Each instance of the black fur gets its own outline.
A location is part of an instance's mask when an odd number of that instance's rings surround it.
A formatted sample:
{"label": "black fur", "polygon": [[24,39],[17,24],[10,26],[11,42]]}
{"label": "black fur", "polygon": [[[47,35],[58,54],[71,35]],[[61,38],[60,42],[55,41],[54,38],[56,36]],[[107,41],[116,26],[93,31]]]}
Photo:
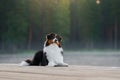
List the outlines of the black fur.
{"label": "black fur", "polygon": [[[43,50],[39,51],[34,55],[34,56],[33,60],[29,60],[29,59],[25,61],[31,66],[44,66],[48,65],[48,61],[46,55],[47,54],[43,52]],[[46,36],[46,40],[52,40],[52,39],[56,38],[56,40],[58,40],[60,43],[62,41],[62,37],[54,33],[51,33]],[[47,46],[51,45],[49,44],[48,41],[46,41],[44,45]],[[62,67],[61,64],[57,64],[59,65],[55,65],[55,67],[60,67],[58,66]],[[60,47],[61,47],[61,44],[57,45]],[[62,50],[61,55],[63,55],[63,51]],[[64,65],[63,67],[65,67]],[[57,41],[55,41],[55,42],[56,42]]]}
{"label": "black fur", "polygon": [[47,35],[47,39],[50,40],[55,39],[53,38],[57,38],[60,43],[62,39],[63,38],[59,35],[54,33],[51,33]]}
{"label": "black fur", "polygon": [[[30,64],[30,66],[40,66],[38,65],[43,66],[44,66],[48,65],[48,61],[46,55],[47,54],[42,52],[44,51],[38,51],[35,55],[33,59]],[[26,62],[27,62],[27,61],[26,60]]]}
{"label": "black fur", "polygon": [[61,52],[62,56],[64,54],[62,50]]}
{"label": "black fur", "polygon": [[[48,34],[46,37],[46,41],[47,39],[45,46],[49,46],[50,44],[49,45],[48,40],[52,40],[56,38],[57,40],[55,42],[59,41],[60,43],[62,41],[62,37],[60,35],[53,33]],[[61,43],[60,45],[57,46],[61,47]]]}

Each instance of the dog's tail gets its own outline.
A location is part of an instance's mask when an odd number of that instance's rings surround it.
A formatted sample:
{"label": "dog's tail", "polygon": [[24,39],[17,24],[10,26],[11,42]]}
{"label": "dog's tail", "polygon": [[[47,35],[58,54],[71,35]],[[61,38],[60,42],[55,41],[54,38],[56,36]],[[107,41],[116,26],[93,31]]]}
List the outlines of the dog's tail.
{"label": "dog's tail", "polygon": [[37,66],[41,65],[42,66],[46,66],[48,63],[47,56],[46,58],[46,53],[43,53],[43,51],[38,51],[34,56],[34,58],[32,60],[28,59],[24,61],[23,60],[20,64],[20,66]]}
{"label": "dog's tail", "polygon": [[22,66],[30,66],[32,62],[32,60],[28,59],[24,61],[23,61],[18,65]]}

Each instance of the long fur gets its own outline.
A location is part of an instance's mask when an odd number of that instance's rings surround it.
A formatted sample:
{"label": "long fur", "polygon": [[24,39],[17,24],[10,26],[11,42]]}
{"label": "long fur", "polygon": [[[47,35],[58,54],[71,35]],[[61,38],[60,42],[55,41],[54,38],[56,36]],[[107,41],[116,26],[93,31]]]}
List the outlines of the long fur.
{"label": "long fur", "polygon": [[48,65],[48,61],[45,53],[44,54],[42,50],[40,51],[39,51],[36,53],[35,54],[33,60],[28,59],[24,61],[23,60],[20,64],[20,66],[44,66]]}
{"label": "long fur", "polygon": [[63,62],[63,50],[61,46],[61,40],[62,40],[61,36],[58,35],[54,33],[51,33],[46,36],[46,41],[45,41],[43,50],[37,52],[34,57],[33,60],[31,60],[27,59],[26,61],[22,61],[20,65],[21,66],[40,66],[38,65],[43,66],[51,66],[58,67],[58,66],[62,67],[66,67],[69,65]]}

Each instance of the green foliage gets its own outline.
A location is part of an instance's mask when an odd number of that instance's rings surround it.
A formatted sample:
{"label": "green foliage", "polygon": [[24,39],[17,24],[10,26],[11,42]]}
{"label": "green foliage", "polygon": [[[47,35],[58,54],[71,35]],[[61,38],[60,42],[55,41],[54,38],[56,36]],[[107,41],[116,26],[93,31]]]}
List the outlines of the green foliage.
{"label": "green foliage", "polygon": [[[6,17],[4,23],[5,21],[5,25],[4,25],[0,27],[5,27],[4,30],[2,37],[1,35],[2,40],[5,40],[1,43],[5,43],[3,44],[6,45],[9,49],[9,44],[11,48],[13,45],[18,46],[22,44],[24,44],[25,40],[26,42],[27,31],[26,31],[28,27],[28,24],[26,12],[25,12],[26,10],[25,5],[26,5],[23,1],[25,0],[17,1],[11,0],[13,1],[8,2],[4,2],[7,6],[4,7],[6,8],[3,8],[4,12]],[[10,7],[8,7],[9,4]]]}
{"label": "green foliage", "polygon": [[[97,44],[103,43],[102,47],[103,46],[108,45],[113,46],[115,43],[115,33],[117,33],[118,34],[116,40],[118,44],[120,40],[120,4],[120,0],[100,0],[101,2],[100,4],[96,4],[96,0],[0,0],[0,49],[6,49],[12,46],[18,48],[25,48],[20,46],[25,46],[26,49],[28,47],[26,46],[38,47],[43,45],[43,41],[45,40],[45,36],[47,33],[54,32],[59,34],[63,36],[65,44],[67,42],[76,45],[76,43],[80,44],[80,46],[85,47],[94,47],[98,46]],[[117,26],[117,30],[115,32],[115,30],[116,25]],[[73,45],[69,45],[67,46],[71,46]]]}
{"label": "green foliage", "polygon": [[70,17],[69,13],[70,15],[69,10],[69,0],[60,0],[60,1],[56,3],[56,4],[53,8],[52,22],[51,27],[52,28],[51,31],[54,32],[55,32],[64,36],[65,39],[68,38],[70,31],[69,33],[70,25],[70,20],[69,15]]}

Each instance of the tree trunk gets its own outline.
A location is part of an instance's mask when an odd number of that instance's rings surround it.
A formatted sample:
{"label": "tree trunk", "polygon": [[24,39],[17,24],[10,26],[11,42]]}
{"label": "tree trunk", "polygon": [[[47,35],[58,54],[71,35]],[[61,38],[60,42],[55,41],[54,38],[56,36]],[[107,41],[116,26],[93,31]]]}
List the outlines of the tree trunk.
{"label": "tree trunk", "polygon": [[29,29],[28,32],[28,49],[31,49],[32,37],[32,27],[31,26],[27,29]]}
{"label": "tree trunk", "polygon": [[117,31],[118,27],[117,22],[117,18],[115,18],[115,22],[114,31],[114,49],[117,49],[117,42],[118,30]]}

